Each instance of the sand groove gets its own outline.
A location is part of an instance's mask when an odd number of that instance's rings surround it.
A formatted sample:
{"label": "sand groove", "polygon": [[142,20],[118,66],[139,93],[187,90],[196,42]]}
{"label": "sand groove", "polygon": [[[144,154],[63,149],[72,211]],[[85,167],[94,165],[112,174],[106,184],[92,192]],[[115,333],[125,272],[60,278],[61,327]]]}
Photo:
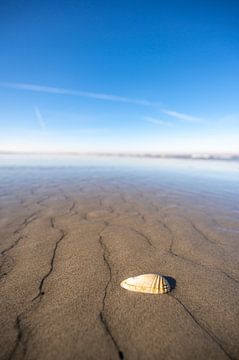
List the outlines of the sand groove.
{"label": "sand groove", "polygon": [[218,245],[218,243],[212,240],[203,233],[193,222],[189,220],[193,229],[201,236],[207,241],[215,245],[215,244]]}
{"label": "sand groove", "polygon": [[52,229],[58,230],[60,233],[59,237],[55,244],[50,262],[50,266],[49,270],[43,277],[39,285],[39,289],[38,294],[31,300],[33,301],[45,294],[46,293],[42,290],[44,286],[44,284],[47,279],[51,274],[54,269],[54,264],[58,247],[61,241],[65,238],[67,234],[64,230],[56,228],[55,223],[55,219],[51,217],[50,220],[50,224]]}
{"label": "sand groove", "polygon": [[[60,235],[58,239],[55,244],[50,262],[50,266],[49,271],[45,274],[41,280],[40,285],[39,283],[38,294],[30,301],[35,304],[31,305],[32,304],[28,304],[25,310],[21,314],[17,315],[15,323],[15,328],[17,332],[17,335],[14,347],[13,347],[8,358],[10,360],[14,358],[17,351],[21,348],[20,351],[22,354],[22,358],[24,358],[27,352],[27,345],[28,341],[27,340],[28,337],[27,332],[25,335],[24,327],[22,324],[23,319],[26,319],[27,315],[34,307],[34,312],[36,309],[35,300],[42,297],[44,295],[44,291],[42,291],[44,284],[47,279],[51,274],[54,269],[54,265],[57,249],[61,241],[65,238],[66,234],[64,230],[56,228],[55,223],[55,219],[50,217],[50,224],[51,228],[60,232]],[[23,226],[28,226],[26,225],[30,223],[25,221]],[[18,358],[19,354],[17,357]]]}
{"label": "sand groove", "polygon": [[8,358],[8,360],[9,360],[13,359],[16,352],[19,347],[22,346],[22,353],[23,357],[24,357],[27,351],[27,346],[25,342],[23,342],[23,330],[21,327],[21,315],[23,314],[21,314],[17,316],[15,323],[15,328],[17,332],[17,338],[15,342],[15,344]]}
{"label": "sand groove", "polygon": [[[13,231],[13,236],[18,235],[14,242],[6,248],[5,249],[1,251],[1,256],[3,257],[2,262],[0,266],[0,274],[4,264],[4,263],[7,257],[11,258],[13,265],[11,266],[14,266],[14,258],[8,254],[9,252],[10,251],[14,249],[19,243],[21,241],[25,238],[27,238],[25,236],[21,234],[23,230],[25,230],[28,225],[37,219],[36,215],[39,213],[37,211],[27,216],[17,229]],[[9,271],[4,271],[3,274],[0,275],[0,279],[4,276],[8,275],[8,273],[12,270],[7,270]]]}
{"label": "sand groove", "polygon": [[20,236],[18,236],[16,240],[8,247],[4,249],[1,253],[2,256],[5,255],[16,246],[17,246],[17,245],[19,242],[20,241],[24,238],[23,237],[21,234]]}
{"label": "sand groove", "polygon": [[69,212],[72,213],[74,209],[74,213],[72,215],[77,213],[75,211],[76,203],[74,200],[73,202],[69,209]]}
{"label": "sand groove", "polygon": [[[24,219],[24,220],[17,229],[13,231],[13,235],[16,235],[22,232],[29,224],[37,219],[36,215],[37,215],[38,212],[35,212],[33,213]],[[18,243],[22,238],[21,234],[17,239],[17,240],[13,242],[13,244],[8,247],[2,251],[1,250],[1,255],[4,255],[8,253],[8,251],[12,250]]]}
{"label": "sand groove", "polygon": [[207,329],[192,313],[186,306],[176,295],[172,294],[169,295],[176,300],[183,308],[186,312],[193,320],[202,330],[204,332],[217,344],[222,351],[228,358],[232,360],[235,359],[232,355],[230,355],[220,342],[220,341],[217,337],[212,331],[212,330]]}
{"label": "sand groove", "polygon": [[112,278],[112,270],[108,258],[110,256],[109,251],[104,243],[102,234],[107,227],[107,225],[106,225],[99,235],[99,243],[102,249],[103,253],[103,259],[108,269],[109,275],[109,277],[104,289],[104,293],[102,301],[102,308],[100,312],[100,320],[102,323],[106,331],[110,337],[118,353],[120,359],[124,359],[124,355],[119,346],[116,340],[113,335],[105,315],[106,299],[108,291]]}
{"label": "sand groove", "polygon": [[[236,283],[239,283],[239,280],[235,279],[232,275],[228,274],[227,272],[217,268],[218,267],[213,266],[209,266],[205,264],[200,263],[197,261],[182,255],[177,252],[173,249],[174,243],[174,236],[173,232],[167,224],[161,220],[157,219],[157,223],[158,222],[169,232],[170,238],[170,243],[168,251],[172,256],[177,257],[183,260],[184,261],[189,262],[198,266],[207,268],[210,271],[217,271],[221,273],[228,278]],[[205,240],[210,242],[214,244],[215,246],[215,242],[210,240],[210,239],[193,224],[190,222],[192,226]]]}
{"label": "sand groove", "polygon": [[140,231],[133,228],[130,228],[130,230],[134,232],[144,239],[148,245],[154,248],[155,248],[153,244],[152,243],[152,242],[149,237],[144,234]]}

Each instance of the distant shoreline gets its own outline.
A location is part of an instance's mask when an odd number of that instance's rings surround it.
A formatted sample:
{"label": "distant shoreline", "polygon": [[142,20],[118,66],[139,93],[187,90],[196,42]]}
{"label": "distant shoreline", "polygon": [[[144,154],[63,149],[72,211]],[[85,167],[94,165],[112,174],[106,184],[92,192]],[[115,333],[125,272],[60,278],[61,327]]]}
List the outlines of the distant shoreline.
{"label": "distant shoreline", "polygon": [[36,156],[87,156],[110,157],[115,157],[138,158],[162,159],[182,159],[205,160],[216,160],[239,161],[239,154],[224,154],[202,153],[175,154],[163,153],[154,154],[148,153],[112,153],[104,152],[100,153],[80,152],[27,152],[21,151],[17,152],[13,151],[0,151],[0,156],[9,155],[13,155]]}

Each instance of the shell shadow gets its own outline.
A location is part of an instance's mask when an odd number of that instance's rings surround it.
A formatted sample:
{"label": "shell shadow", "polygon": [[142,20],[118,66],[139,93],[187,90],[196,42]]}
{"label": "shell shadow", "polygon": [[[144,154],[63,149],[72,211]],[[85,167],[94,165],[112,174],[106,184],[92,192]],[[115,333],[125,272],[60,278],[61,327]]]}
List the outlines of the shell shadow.
{"label": "shell shadow", "polygon": [[168,282],[172,290],[176,288],[176,279],[173,278],[169,276],[164,276],[165,278]]}

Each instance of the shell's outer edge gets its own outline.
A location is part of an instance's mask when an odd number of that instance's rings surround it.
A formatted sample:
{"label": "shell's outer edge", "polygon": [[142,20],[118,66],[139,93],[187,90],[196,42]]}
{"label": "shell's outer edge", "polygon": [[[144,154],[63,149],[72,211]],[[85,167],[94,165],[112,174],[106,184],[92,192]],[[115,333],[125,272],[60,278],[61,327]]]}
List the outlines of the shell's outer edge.
{"label": "shell's outer edge", "polygon": [[[153,294],[162,294],[170,292],[171,288],[170,285],[165,277],[160,274],[145,274],[137,276],[128,278],[128,279],[123,280],[120,284],[121,287],[128,290],[136,292],[146,293]],[[151,280],[151,284],[150,286],[150,282]],[[144,284],[146,283],[147,285]]]}

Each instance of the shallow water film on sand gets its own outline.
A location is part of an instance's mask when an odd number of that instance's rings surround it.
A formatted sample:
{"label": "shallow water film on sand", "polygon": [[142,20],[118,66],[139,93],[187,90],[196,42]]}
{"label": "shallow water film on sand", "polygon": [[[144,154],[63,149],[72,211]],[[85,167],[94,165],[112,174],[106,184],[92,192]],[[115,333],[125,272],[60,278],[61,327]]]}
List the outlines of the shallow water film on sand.
{"label": "shallow water film on sand", "polygon": [[[0,290],[1,302],[0,359],[218,359],[239,359],[239,263],[239,164],[231,162],[149,159],[144,160],[76,158],[25,158],[2,157],[0,161]],[[169,294],[155,295],[126,291],[119,286],[124,279],[141,274],[158,272],[174,280],[173,288]]]}

